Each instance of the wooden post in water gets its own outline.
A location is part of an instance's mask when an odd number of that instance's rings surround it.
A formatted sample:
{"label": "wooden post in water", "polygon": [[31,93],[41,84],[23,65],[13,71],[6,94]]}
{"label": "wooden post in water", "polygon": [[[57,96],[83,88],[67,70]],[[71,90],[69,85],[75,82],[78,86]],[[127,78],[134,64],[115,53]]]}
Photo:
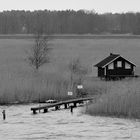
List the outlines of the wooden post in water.
{"label": "wooden post in water", "polygon": [[73,115],[73,110],[74,106],[70,106],[71,115],[72,113]]}
{"label": "wooden post in water", "polygon": [[47,107],[45,110],[44,108],[44,113],[48,112],[48,111]]}
{"label": "wooden post in water", "polygon": [[74,101],[74,106],[72,107],[77,107],[77,103],[75,102]]}
{"label": "wooden post in water", "polygon": [[58,110],[59,108],[59,106],[55,106],[55,110]]}
{"label": "wooden post in water", "polygon": [[67,104],[64,104],[65,109],[67,109]]}
{"label": "wooden post in water", "polygon": [[3,120],[7,119],[6,118],[6,114],[4,109],[2,112],[3,116]]}
{"label": "wooden post in water", "polygon": [[33,114],[36,114],[36,110],[33,110]]}

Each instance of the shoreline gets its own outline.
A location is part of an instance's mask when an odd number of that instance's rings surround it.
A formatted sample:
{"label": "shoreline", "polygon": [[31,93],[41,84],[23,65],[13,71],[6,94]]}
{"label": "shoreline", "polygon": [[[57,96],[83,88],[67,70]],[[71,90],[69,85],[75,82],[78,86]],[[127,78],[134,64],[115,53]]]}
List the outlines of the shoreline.
{"label": "shoreline", "polygon": [[[102,34],[56,34],[52,35],[48,35],[49,38],[56,39],[140,39],[140,35],[126,34],[106,34],[108,35],[104,34],[106,35]],[[34,39],[34,35],[32,34],[0,34],[0,39]],[[46,34],[45,36],[47,36]]]}

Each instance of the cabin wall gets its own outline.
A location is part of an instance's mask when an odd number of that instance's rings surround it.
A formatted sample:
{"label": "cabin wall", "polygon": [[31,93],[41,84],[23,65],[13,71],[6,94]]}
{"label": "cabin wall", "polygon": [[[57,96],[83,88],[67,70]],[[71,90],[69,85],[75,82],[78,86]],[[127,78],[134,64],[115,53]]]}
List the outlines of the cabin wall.
{"label": "cabin wall", "polygon": [[98,68],[98,77],[104,77],[104,68]]}
{"label": "cabin wall", "polygon": [[[134,67],[130,62],[125,60],[126,59],[120,58],[116,59],[113,63],[114,67],[114,69],[108,69],[108,66],[106,66],[106,75],[134,75]],[[129,65],[130,63],[130,68],[128,69],[125,68],[125,63],[126,61]],[[120,67],[117,66],[117,62],[120,61],[122,62],[122,66]]]}

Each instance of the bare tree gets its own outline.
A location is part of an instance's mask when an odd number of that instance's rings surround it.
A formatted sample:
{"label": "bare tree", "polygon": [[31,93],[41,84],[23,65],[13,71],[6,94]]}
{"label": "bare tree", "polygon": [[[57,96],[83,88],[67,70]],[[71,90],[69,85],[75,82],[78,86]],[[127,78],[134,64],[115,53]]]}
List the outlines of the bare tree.
{"label": "bare tree", "polygon": [[32,66],[37,70],[43,65],[46,63],[49,63],[49,53],[50,49],[49,45],[50,47],[49,43],[49,39],[45,36],[39,33],[38,32],[35,36],[34,44],[31,49],[29,53],[28,52],[28,57],[27,59],[30,65]]}
{"label": "bare tree", "polygon": [[83,66],[82,65],[79,58],[77,58],[75,59],[69,63],[69,69],[71,73],[71,85],[74,81],[74,77],[77,77],[78,79],[77,83],[78,82],[80,85],[82,82],[83,78],[87,73],[87,69]]}

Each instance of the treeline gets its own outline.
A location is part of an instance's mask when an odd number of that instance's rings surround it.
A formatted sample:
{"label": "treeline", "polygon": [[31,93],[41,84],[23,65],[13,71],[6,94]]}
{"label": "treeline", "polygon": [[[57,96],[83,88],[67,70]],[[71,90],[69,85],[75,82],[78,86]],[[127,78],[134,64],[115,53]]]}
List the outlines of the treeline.
{"label": "treeline", "polygon": [[110,13],[103,14],[99,14],[93,11],[87,11],[83,10],[75,11],[72,10],[60,11],[38,10],[40,11],[18,11],[12,10],[14,11],[6,11],[0,12],[0,34],[32,34],[38,31],[47,34],[85,34],[89,33],[93,34],[112,33],[116,33],[123,34],[125,33],[140,34],[140,13],[125,13],[117,14],[119,13],[114,14]]}

